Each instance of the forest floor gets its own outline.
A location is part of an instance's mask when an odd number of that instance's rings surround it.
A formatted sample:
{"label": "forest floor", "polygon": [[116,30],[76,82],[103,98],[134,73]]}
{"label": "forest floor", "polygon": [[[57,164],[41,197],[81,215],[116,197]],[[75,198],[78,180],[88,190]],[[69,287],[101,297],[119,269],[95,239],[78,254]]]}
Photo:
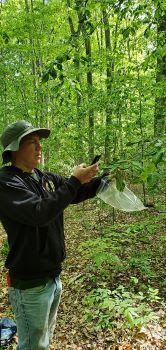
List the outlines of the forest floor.
{"label": "forest floor", "polygon": [[[166,230],[164,209],[160,206],[160,208],[152,208],[142,212],[134,213],[125,213],[117,212],[114,225],[112,221],[112,209],[98,205],[94,199],[85,203],[70,207],[65,214],[65,224],[67,257],[63,266],[62,278],[63,292],[58,315],[55,338],[52,346],[53,350],[84,350],[88,349],[105,350],[166,350],[166,325],[165,316],[164,289],[166,285],[165,278],[166,240],[164,234]],[[91,290],[98,288],[116,289],[120,285],[136,293],[152,288],[151,297],[149,304],[158,319],[149,320],[140,327],[123,327],[124,319],[123,315],[115,317],[115,322],[106,326],[101,320],[101,327],[96,328],[97,321],[101,314],[88,320],[84,320],[85,307],[82,302]],[[8,293],[5,278],[6,272],[4,268],[5,243],[5,235],[2,229],[0,236],[1,248],[0,271],[1,275],[0,298],[0,317],[6,316],[13,317],[8,298]],[[116,247],[120,261],[119,268],[115,270],[115,262],[107,261],[108,254],[104,255],[103,261],[98,261],[92,251],[98,248],[92,241],[97,239],[98,244],[107,233],[107,245],[109,240],[114,243],[113,249]],[[3,349],[12,350],[16,348],[16,336],[12,343]],[[90,250],[81,244],[89,240]],[[96,254],[100,259],[102,251],[96,250]],[[103,249],[108,253],[107,248],[104,244]],[[116,319],[119,326],[116,328]],[[104,317],[108,318],[108,312]],[[135,285],[131,287],[132,281]]]}

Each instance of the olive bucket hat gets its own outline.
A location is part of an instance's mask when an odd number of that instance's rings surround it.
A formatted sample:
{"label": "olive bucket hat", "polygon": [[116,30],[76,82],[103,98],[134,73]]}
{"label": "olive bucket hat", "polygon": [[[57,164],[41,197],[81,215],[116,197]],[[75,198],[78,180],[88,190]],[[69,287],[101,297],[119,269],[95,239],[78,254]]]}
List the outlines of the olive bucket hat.
{"label": "olive bucket hat", "polygon": [[45,128],[37,128],[33,127],[30,123],[24,120],[20,120],[18,121],[13,123],[7,126],[1,136],[1,143],[4,149],[3,153],[2,151],[3,164],[10,162],[11,158],[11,151],[15,151],[19,150],[20,141],[27,135],[36,132],[38,133],[40,138],[46,138],[50,135],[50,130]]}

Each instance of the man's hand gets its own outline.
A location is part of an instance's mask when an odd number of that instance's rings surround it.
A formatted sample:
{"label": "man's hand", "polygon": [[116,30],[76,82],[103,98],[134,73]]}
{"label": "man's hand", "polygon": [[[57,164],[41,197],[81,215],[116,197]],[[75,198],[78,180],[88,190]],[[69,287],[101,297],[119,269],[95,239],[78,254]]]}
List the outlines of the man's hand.
{"label": "man's hand", "polygon": [[94,165],[87,166],[84,164],[80,164],[74,168],[73,174],[81,183],[82,184],[90,182],[93,177],[97,174],[98,170],[98,165],[96,164],[92,164]]}

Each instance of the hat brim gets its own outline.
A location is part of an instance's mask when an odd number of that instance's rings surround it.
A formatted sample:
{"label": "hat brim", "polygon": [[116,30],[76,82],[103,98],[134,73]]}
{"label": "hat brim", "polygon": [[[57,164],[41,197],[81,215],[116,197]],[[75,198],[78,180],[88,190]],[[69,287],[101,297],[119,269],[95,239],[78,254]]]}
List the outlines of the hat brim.
{"label": "hat brim", "polygon": [[3,163],[4,164],[10,162],[11,158],[11,152],[20,150],[19,149],[20,141],[26,136],[33,133],[37,133],[38,134],[40,138],[48,138],[50,134],[50,130],[45,128],[32,128],[24,133],[19,137],[8,145],[4,150],[2,153]]}

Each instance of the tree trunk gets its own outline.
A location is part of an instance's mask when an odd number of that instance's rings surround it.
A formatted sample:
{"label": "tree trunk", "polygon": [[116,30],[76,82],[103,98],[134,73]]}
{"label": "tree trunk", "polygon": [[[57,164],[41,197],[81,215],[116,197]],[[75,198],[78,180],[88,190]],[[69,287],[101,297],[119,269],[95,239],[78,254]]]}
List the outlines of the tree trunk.
{"label": "tree trunk", "polygon": [[[38,107],[39,103],[38,98],[38,88],[37,75],[36,68],[35,53],[34,40],[31,34],[31,32],[29,29],[29,39],[32,52],[31,64],[32,70],[33,79],[34,95],[34,106],[35,110],[36,124],[39,125],[40,121],[38,115]],[[31,15],[30,14],[30,11],[33,11],[33,7],[32,0],[30,5],[29,7],[29,2],[28,0],[24,0],[25,2],[25,8],[27,16]]]}
{"label": "tree trunk", "polygon": [[91,162],[94,157],[94,113],[92,99],[93,93],[92,95],[93,85],[93,79],[91,67],[91,47],[90,34],[88,34],[86,28],[86,23],[85,25],[87,18],[85,13],[86,5],[87,1],[83,2],[79,0],[76,0],[76,4],[78,9],[77,12],[81,30],[83,35],[85,47],[86,57],[88,63],[87,78],[88,101],[89,106],[88,111],[88,115],[89,119],[88,123],[89,141],[89,162]]}
{"label": "tree trunk", "polygon": [[[165,91],[163,91],[164,85],[165,87],[166,75],[166,55],[161,56],[160,57],[158,53],[157,62],[156,81],[156,85],[159,90],[159,95],[160,96],[156,97],[155,104],[154,125],[154,134],[156,137],[164,135],[166,131],[166,96]],[[160,48],[164,46],[166,35],[166,15],[165,15],[159,19],[157,30],[157,47]]]}
{"label": "tree trunk", "polygon": [[[76,95],[77,115],[77,140],[76,145],[77,155],[77,159],[76,159],[78,163],[82,163],[83,159],[84,152],[83,149],[83,138],[82,133],[83,125],[83,121],[81,117],[82,117],[80,113],[81,106],[82,100],[80,93],[76,89]],[[79,85],[80,85],[81,82],[79,72],[80,65],[79,56],[79,45],[76,45],[75,48],[75,54],[76,58],[74,61],[75,68],[76,74],[76,80]],[[72,36],[75,38],[77,44],[77,40],[79,37],[80,33],[80,29],[79,24],[77,30],[74,29],[74,26],[73,21],[70,15],[68,15],[68,19],[71,35]],[[67,6],[70,7],[70,2],[71,1],[67,0]]]}
{"label": "tree trunk", "polygon": [[113,66],[111,65],[111,61],[110,57],[111,53],[111,45],[110,32],[108,16],[107,15],[106,10],[103,10],[103,18],[105,37],[105,42],[107,57],[107,63],[106,74],[107,78],[106,79],[107,95],[108,99],[107,98],[106,115],[106,122],[105,129],[106,127],[105,138],[105,163],[107,166],[110,162],[111,158],[111,149],[112,129],[112,115],[111,94],[112,86],[113,70]]}
{"label": "tree trunk", "polygon": [[[90,161],[90,164],[94,157],[94,111],[92,105],[92,96],[93,84],[93,80],[91,68],[90,67],[87,73],[87,77],[88,93],[88,98],[90,107],[89,108],[89,163]],[[85,38],[85,42],[86,56],[90,66],[91,64],[91,44],[90,39],[86,34]]]}

